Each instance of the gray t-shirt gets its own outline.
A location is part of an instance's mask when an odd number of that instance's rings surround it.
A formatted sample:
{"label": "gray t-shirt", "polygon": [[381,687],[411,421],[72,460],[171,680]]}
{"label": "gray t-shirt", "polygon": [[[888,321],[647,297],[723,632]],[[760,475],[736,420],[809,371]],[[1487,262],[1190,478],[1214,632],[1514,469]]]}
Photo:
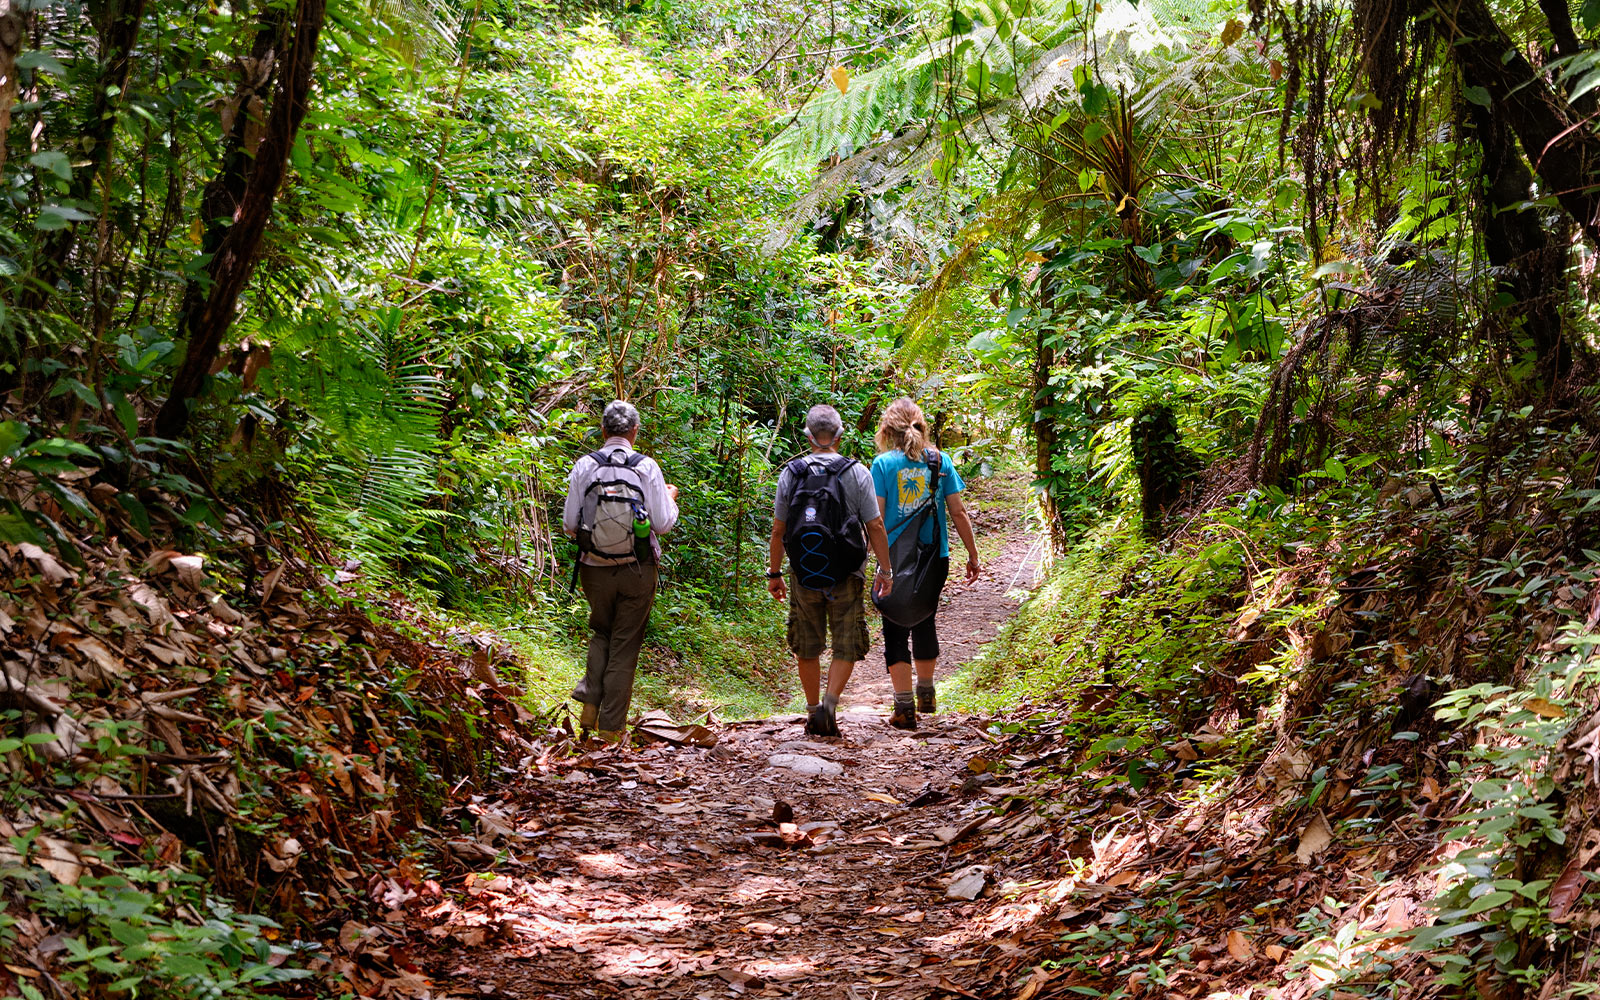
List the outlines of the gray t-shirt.
{"label": "gray t-shirt", "polygon": [[[880,517],[874,485],[869,468],[857,460],[840,476],[848,511],[858,517],[863,526]],[[785,465],[778,479],[774,509],[774,521],[787,522],[788,500],[795,484],[789,465]],[[805,461],[814,467],[823,466],[838,460],[839,454],[830,452],[806,456]],[[856,575],[864,577],[867,564],[865,560]]]}

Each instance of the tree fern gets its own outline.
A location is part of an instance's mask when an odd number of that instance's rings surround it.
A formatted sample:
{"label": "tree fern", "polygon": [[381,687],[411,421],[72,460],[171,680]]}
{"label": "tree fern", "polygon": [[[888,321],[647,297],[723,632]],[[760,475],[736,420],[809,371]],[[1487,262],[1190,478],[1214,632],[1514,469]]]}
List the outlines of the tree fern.
{"label": "tree fern", "polygon": [[[305,410],[318,443],[315,452],[334,456],[305,479],[318,485],[308,498],[325,526],[354,550],[389,562],[405,555],[418,528],[441,515],[428,509],[437,494],[439,434],[445,403],[446,384],[436,366],[429,363],[418,340],[403,333],[401,309],[389,306],[372,311],[307,310],[271,329],[278,338],[270,375],[273,391]],[[323,301],[330,306],[357,290],[331,286]],[[338,316],[337,324],[321,318],[326,315]]]}
{"label": "tree fern", "polygon": [[[932,32],[932,39],[914,46],[891,62],[851,78],[844,92],[823,85],[802,107],[793,120],[757,157],[756,166],[782,173],[810,172],[823,158],[851,156],[880,136],[897,134],[906,126],[934,115],[942,105],[962,114],[985,110],[1007,111],[1019,98],[1037,102],[1068,79],[1077,53],[1109,44],[1112,36],[1140,23],[1158,29],[1159,24],[1122,0],[1113,0],[1102,13],[1087,19],[1078,0],[1046,0],[1038,5],[1008,4],[986,0],[960,7],[967,24],[961,31]],[[1169,0],[1172,21],[1196,17],[1184,0]],[[973,76],[991,82],[987,88],[974,88]],[[1108,26],[1095,38],[1097,22]]]}
{"label": "tree fern", "polygon": [[1009,192],[990,199],[980,220],[966,227],[955,239],[956,248],[909,304],[903,321],[902,360],[909,362],[932,360],[942,357],[948,348],[958,297],[955,293],[966,284],[978,266],[985,248],[997,238],[1013,237],[1032,223],[1031,192]]}

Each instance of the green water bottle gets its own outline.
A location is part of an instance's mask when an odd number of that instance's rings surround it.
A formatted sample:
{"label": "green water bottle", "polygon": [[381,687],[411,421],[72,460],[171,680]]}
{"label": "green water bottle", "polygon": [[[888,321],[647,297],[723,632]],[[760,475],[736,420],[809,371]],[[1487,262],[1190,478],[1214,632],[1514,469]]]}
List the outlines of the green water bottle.
{"label": "green water bottle", "polygon": [[651,542],[651,522],[647,511],[642,508],[635,508],[633,525],[635,556],[642,563],[654,562],[654,554]]}

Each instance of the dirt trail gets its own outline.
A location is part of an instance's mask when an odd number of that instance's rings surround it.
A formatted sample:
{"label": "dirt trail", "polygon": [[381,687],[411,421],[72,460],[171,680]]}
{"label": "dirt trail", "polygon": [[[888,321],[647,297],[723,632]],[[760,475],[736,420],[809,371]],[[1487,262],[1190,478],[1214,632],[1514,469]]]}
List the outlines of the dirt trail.
{"label": "dirt trail", "polygon": [[[942,682],[971,660],[1018,608],[1025,593],[1036,584],[1044,554],[1039,535],[1027,529],[1018,498],[1026,489],[1026,477],[1014,475],[995,479],[975,480],[963,495],[979,542],[984,572],[970,587],[962,583],[966,553],[952,531],[951,583],[947,584],[938,616],[941,651],[937,680]],[[881,628],[873,611],[871,630],[873,643],[866,659],[859,664],[840,702],[846,711],[878,710],[886,719],[893,696],[884,661]]]}
{"label": "dirt trail", "polygon": [[[1004,837],[981,779],[968,770],[968,760],[990,744],[978,722],[949,712],[923,716],[916,733],[894,731],[885,723],[890,693],[879,649],[858,670],[840,714],[841,739],[807,738],[799,716],[719,725],[714,747],[606,748],[576,759],[533,762],[526,777],[474,808],[479,828],[497,831],[512,859],[471,880],[466,899],[437,912],[437,935],[478,947],[455,951],[437,967],[458,994],[520,998],[724,998],[738,996],[891,1000],[961,990],[981,977],[971,947],[994,929],[985,919],[1000,901],[970,897],[1000,877],[992,867],[972,868]],[[980,493],[973,503],[980,535],[999,536],[1000,554],[976,586],[950,588],[941,618],[946,664],[965,663],[1017,607],[1015,587],[1029,585],[1039,552],[1013,512]]]}

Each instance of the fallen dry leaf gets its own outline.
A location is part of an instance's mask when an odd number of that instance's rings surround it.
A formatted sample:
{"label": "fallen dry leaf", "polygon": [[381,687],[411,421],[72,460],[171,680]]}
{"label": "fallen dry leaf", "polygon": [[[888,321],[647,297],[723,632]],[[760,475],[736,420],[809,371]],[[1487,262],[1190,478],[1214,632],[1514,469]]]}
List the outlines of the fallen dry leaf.
{"label": "fallen dry leaf", "polygon": [[1586,877],[1580,863],[1581,857],[1574,857],[1563,870],[1552,886],[1549,897],[1550,905],[1549,916],[1552,922],[1561,923],[1570,919],[1572,906],[1584,892]]}
{"label": "fallen dry leaf", "polygon": [[1041,966],[1035,966],[1031,975],[1016,996],[1015,1000],[1031,1000],[1039,994],[1045,985],[1067,972],[1067,968],[1060,968],[1053,970],[1048,970]]}
{"label": "fallen dry leaf", "polygon": [[1404,899],[1394,899],[1389,902],[1383,927],[1383,931],[1402,931],[1409,930],[1414,926],[1409,916],[1409,907]]}
{"label": "fallen dry leaf", "polygon": [[50,873],[56,881],[66,885],[75,885],[86,870],[81,858],[70,843],[57,837],[41,836],[35,842],[35,847],[31,859],[32,863]]}
{"label": "fallen dry leaf", "polygon": [[1564,707],[1553,703],[1543,698],[1535,697],[1529,699],[1522,704],[1524,708],[1543,718],[1552,719],[1565,718],[1566,712]]}
{"label": "fallen dry leaf", "polygon": [[60,564],[56,558],[33,543],[23,542],[18,545],[18,550],[31,562],[46,581],[53,586],[59,585],[74,579],[75,575]]}
{"label": "fallen dry leaf", "polygon": [[1241,931],[1236,929],[1227,931],[1226,938],[1226,945],[1229,955],[1237,961],[1243,963],[1247,962],[1255,956],[1255,950],[1248,936]]}
{"label": "fallen dry leaf", "polygon": [[1314,856],[1332,844],[1333,832],[1324,815],[1318,811],[1302,831],[1295,855],[1301,864],[1309,864]]}

